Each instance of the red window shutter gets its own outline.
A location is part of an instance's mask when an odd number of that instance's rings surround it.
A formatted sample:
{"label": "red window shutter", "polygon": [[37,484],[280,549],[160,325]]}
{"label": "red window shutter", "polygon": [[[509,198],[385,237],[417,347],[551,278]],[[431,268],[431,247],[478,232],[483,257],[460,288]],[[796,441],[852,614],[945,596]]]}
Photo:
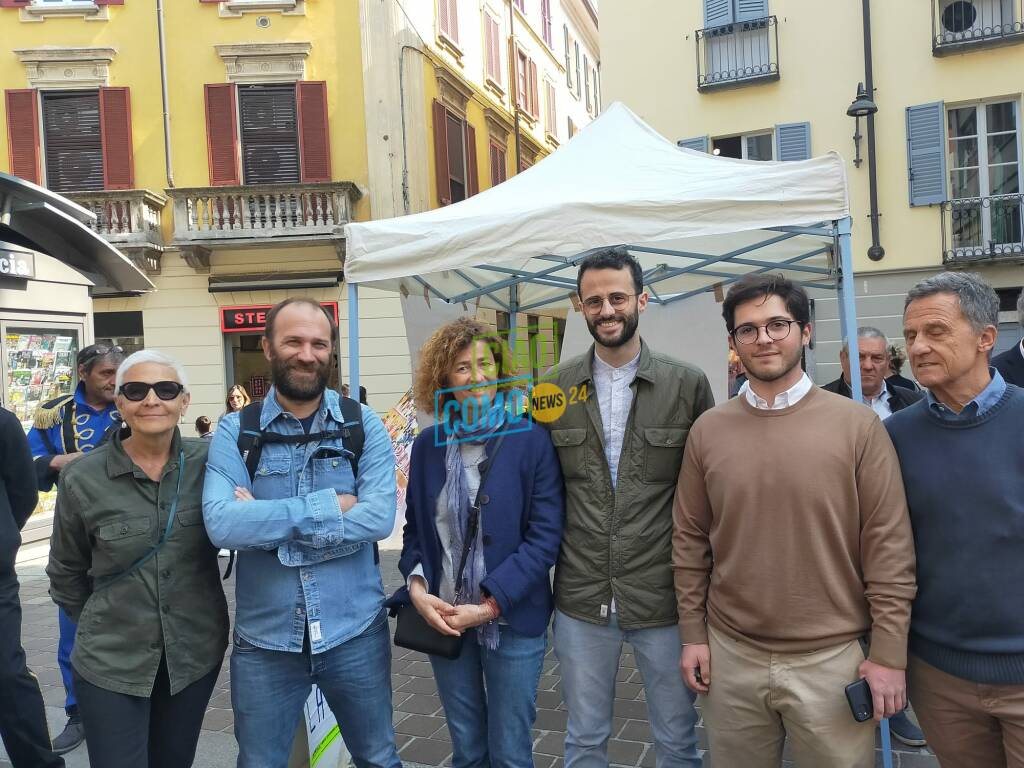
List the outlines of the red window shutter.
{"label": "red window shutter", "polygon": [[210,184],[214,186],[239,185],[240,181],[238,155],[238,134],[235,84],[205,84],[205,96]]}
{"label": "red window shutter", "polygon": [[12,8],[17,7],[22,7],[26,6],[30,4],[31,0],[0,0],[0,7],[8,7]]}
{"label": "red window shutter", "polygon": [[5,91],[8,133],[10,173],[35,184],[40,184],[40,145],[37,92],[32,89],[18,89]]}
{"label": "red window shutter", "polygon": [[97,6],[112,5],[123,5],[125,0],[93,0]]}
{"label": "red window shutter", "polygon": [[468,177],[467,184],[467,197],[477,194],[479,191],[479,175],[478,171],[476,137],[475,128],[467,122],[466,125],[466,141],[467,173]]}
{"label": "red window shutter", "polygon": [[445,108],[438,100],[434,100],[433,105],[434,146],[435,162],[435,174],[438,199],[441,206],[452,203],[447,144],[447,121]]}
{"label": "red window shutter", "polygon": [[305,183],[330,181],[332,177],[326,82],[322,81],[297,82],[297,103],[298,125],[301,165],[301,180]]}
{"label": "red window shutter", "polygon": [[221,0],[200,0],[201,3],[217,3],[223,1]]}
{"label": "red window shutter", "polygon": [[133,189],[134,180],[130,95],[129,88],[100,88],[99,95],[100,119],[103,160],[104,188],[110,190]]}

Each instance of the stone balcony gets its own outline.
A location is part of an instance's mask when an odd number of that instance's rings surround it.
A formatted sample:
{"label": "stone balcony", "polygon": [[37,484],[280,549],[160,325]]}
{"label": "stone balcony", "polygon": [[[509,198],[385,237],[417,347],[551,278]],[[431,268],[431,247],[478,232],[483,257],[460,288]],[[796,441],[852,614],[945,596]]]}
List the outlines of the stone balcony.
{"label": "stone balcony", "polygon": [[352,182],[327,182],[323,183],[252,184],[248,185],[167,189],[173,205],[173,246],[181,249],[187,261],[198,269],[208,267],[209,251],[214,248],[267,246],[284,244],[311,245],[320,242],[334,244],[341,256],[343,227],[350,221],[353,206],[362,194]]}
{"label": "stone balcony", "polygon": [[95,215],[96,219],[89,227],[120,250],[147,274],[159,274],[161,257],[165,246],[162,231],[162,212],[168,201],[164,195],[147,189],[134,189],[117,191],[96,191],[67,193],[69,198]]}

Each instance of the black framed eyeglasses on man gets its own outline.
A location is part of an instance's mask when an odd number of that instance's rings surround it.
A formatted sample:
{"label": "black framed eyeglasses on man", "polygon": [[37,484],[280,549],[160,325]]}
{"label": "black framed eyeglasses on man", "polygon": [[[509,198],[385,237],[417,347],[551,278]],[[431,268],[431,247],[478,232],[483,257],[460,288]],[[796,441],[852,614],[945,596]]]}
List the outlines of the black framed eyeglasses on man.
{"label": "black framed eyeglasses on man", "polygon": [[637,296],[639,294],[634,294],[618,292],[614,292],[605,297],[599,296],[592,296],[582,300],[582,304],[585,310],[590,314],[595,314],[601,311],[606,301],[616,310],[620,310],[626,307],[630,298]]}
{"label": "black framed eyeglasses on man", "polygon": [[78,355],[77,362],[79,366],[86,365],[96,359],[104,357],[111,354],[120,356],[124,356],[124,350],[121,346],[104,344],[101,343],[88,346],[80,351]]}
{"label": "black framed eyeglasses on man", "polygon": [[763,325],[744,324],[735,328],[731,334],[736,342],[746,345],[756,343],[760,336],[760,330],[764,330],[769,339],[780,342],[789,336],[793,323],[802,329],[804,322],[797,320],[780,318],[776,318]]}

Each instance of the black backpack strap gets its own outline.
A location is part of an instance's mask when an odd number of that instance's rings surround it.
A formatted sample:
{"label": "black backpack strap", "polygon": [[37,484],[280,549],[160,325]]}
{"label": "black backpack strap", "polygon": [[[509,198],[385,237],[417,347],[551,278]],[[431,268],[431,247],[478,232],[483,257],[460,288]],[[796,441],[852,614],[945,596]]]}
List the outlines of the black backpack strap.
{"label": "black backpack strap", "polygon": [[[350,461],[354,477],[358,479],[358,466],[365,442],[365,434],[362,419],[361,403],[353,399],[341,396],[340,405],[344,422],[341,435],[343,446],[354,455]],[[375,565],[380,563],[379,546],[375,541],[372,546]]]}
{"label": "black backpack strap", "polygon": [[354,476],[358,474],[358,463],[362,453],[365,440],[365,436],[362,419],[361,404],[352,398],[340,397],[340,405],[344,422],[341,435],[343,444],[346,449],[353,453],[353,457],[351,461]]}
{"label": "black backpack strap", "polygon": [[237,445],[251,481],[255,476],[264,443],[264,436],[260,426],[260,419],[262,411],[262,402],[254,402],[243,407],[239,414],[239,431],[237,439]]}
{"label": "black backpack strap", "polygon": [[[237,445],[251,482],[257,470],[264,442],[264,435],[260,428],[260,419],[262,411],[262,402],[253,402],[243,407],[239,414],[239,431],[237,439]],[[231,575],[236,557],[236,550],[230,550],[228,564],[222,580],[227,580]]]}

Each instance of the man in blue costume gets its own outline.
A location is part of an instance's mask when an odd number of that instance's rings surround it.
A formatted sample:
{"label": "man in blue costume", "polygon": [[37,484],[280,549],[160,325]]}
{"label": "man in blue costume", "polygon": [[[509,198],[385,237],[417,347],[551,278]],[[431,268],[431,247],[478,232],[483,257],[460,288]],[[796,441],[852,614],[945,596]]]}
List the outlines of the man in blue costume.
{"label": "man in blue costume", "polygon": [[[124,356],[122,348],[103,344],[94,344],[82,349],[77,358],[79,383],[74,392],[49,401],[40,406],[35,416],[33,426],[28,435],[29,444],[33,457],[38,490],[44,492],[52,490],[63,467],[101,444],[111,430],[121,424],[114,404],[116,371]],[[84,731],[79,714],[73,684],[70,660],[77,625],[62,610],[58,609],[59,621],[58,660],[66,693],[65,708],[68,719],[64,730],[53,742],[54,752],[59,755],[70,752],[84,741]]]}

